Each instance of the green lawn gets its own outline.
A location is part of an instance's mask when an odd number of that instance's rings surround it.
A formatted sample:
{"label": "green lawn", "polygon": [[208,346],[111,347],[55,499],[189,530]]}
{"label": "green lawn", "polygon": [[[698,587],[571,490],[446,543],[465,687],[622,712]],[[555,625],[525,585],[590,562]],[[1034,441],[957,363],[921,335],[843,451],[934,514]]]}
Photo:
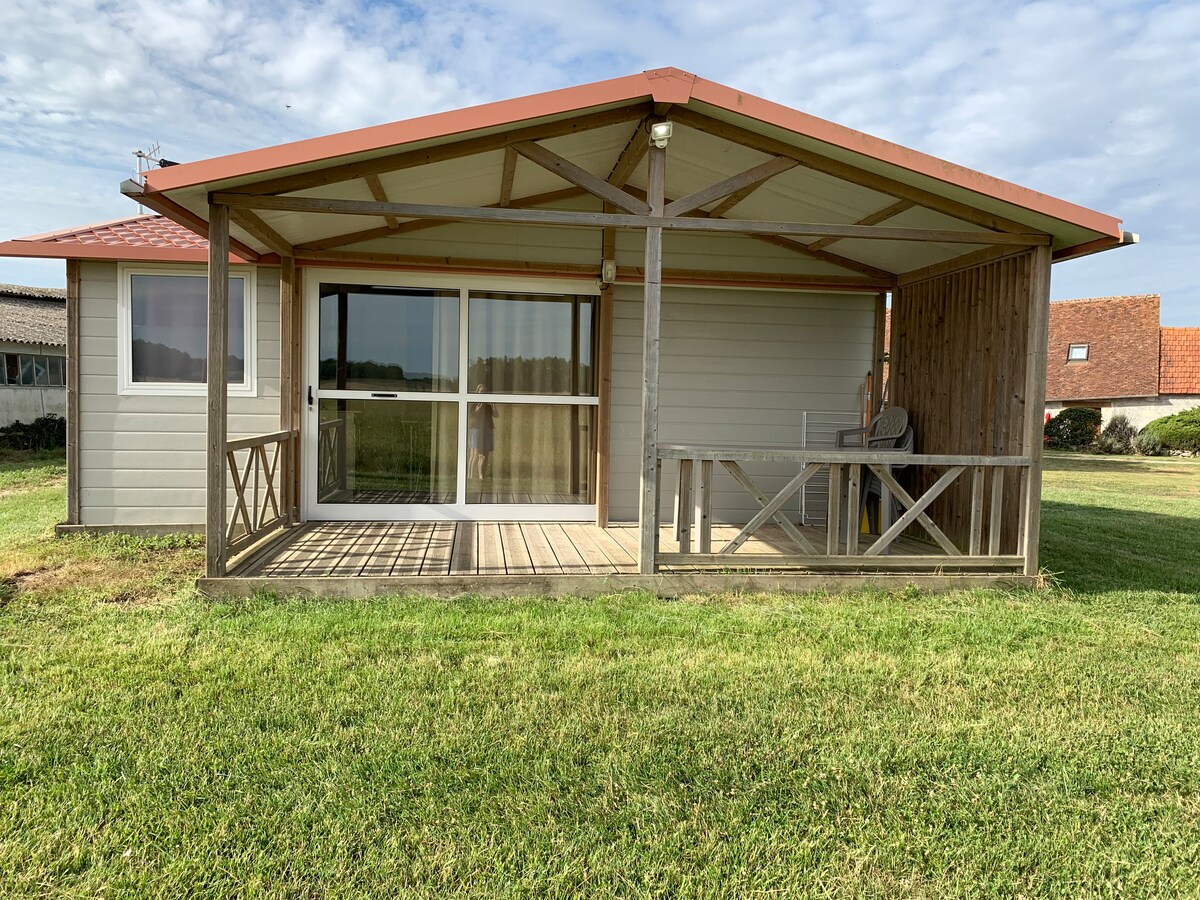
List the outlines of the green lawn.
{"label": "green lawn", "polygon": [[1056,897],[1200,895],[1200,700],[1199,461],[1055,457],[1047,474],[1044,560],[1060,586],[1043,591],[685,598],[671,603],[636,594],[601,599],[278,601],[208,604],[187,589],[203,555],[195,541],[47,537],[62,505],[61,467],[0,471],[0,896],[377,897],[417,896]]}

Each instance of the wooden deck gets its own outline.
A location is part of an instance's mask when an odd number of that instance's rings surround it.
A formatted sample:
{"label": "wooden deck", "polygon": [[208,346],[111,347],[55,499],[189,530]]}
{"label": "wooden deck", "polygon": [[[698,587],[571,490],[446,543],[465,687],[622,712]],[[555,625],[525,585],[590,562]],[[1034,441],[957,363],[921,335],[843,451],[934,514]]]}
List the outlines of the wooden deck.
{"label": "wooden deck", "polygon": [[[590,523],[360,522],[311,523],[230,573],[242,577],[348,577],[546,575],[594,575],[637,574],[638,530],[633,526],[598,527]],[[782,560],[796,549],[778,525],[763,526],[722,568],[737,568],[739,555],[754,556],[756,569],[768,568],[760,560],[776,555]],[[935,547],[904,537],[888,560],[897,568],[905,555],[927,557],[941,552]],[[714,547],[720,547],[738,532],[737,526],[713,526]],[[677,547],[670,528],[664,528],[660,539],[664,552]],[[824,530],[808,527],[801,529],[814,543],[824,544]],[[699,571],[701,567],[665,565],[663,571]],[[859,549],[865,549],[873,538],[863,535]]]}

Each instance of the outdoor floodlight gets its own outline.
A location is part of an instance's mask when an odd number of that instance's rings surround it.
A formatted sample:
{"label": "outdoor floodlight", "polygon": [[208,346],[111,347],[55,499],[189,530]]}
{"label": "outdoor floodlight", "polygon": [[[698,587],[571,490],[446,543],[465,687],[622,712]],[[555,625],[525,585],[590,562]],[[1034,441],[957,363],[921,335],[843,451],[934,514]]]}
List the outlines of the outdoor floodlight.
{"label": "outdoor floodlight", "polygon": [[672,135],[673,129],[673,123],[669,121],[652,124],[650,134],[651,143],[657,148],[662,149],[666,147]]}

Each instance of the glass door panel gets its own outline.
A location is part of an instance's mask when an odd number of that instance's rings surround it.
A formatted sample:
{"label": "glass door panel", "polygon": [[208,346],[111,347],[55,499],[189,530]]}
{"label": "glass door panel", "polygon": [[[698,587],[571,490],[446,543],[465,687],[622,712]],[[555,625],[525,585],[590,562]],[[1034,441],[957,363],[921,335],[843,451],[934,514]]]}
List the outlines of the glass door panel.
{"label": "glass door panel", "polygon": [[320,302],[320,388],[376,392],[383,391],[456,392],[459,385],[458,347],[460,291],[452,291],[323,284]]}
{"label": "glass door panel", "polygon": [[583,396],[594,394],[592,371],[592,303],[590,299],[571,296],[471,292],[469,302],[468,379],[472,393]]}
{"label": "glass door panel", "polygon": [[319,435],[317,445],[318,503],[414,504],[446,504],[455,502],[457,490],[458,429],[457,402],[448,402],[323,398],[319,400]]}
{"label": "glass door panel", "polygon": [[591,473],[595,406],[544,404],[493,403],[481,400],[468,406],[467,502],[497,504],[586,504],[594,502]]}

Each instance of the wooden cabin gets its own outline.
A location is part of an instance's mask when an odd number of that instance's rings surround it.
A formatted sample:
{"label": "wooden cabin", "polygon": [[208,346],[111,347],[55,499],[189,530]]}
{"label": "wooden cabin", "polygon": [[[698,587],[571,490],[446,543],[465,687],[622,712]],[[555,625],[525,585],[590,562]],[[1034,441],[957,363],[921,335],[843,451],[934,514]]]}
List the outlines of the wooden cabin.
{"label": "wooden cabin", "polygon": [[[69,509],[64,529],[204,530],[208,548],[204,589],[214,593],[257,589],[365,595],[387,591],[592,593],[636,586],[666,593],[861,583],[966,584],[1037,577],[1048,291],[1052,263],[1134,243],[1117,219],[883,141],[672,68],[150,171],[121,190],[155,214],[0,244],[0,254],[66,258],[68,278]],[[838,433],[861,427],[886,406],[908,412],[908,444],[839,447]],[[891,347],[884,347],[884,315],[891,298]]]}

